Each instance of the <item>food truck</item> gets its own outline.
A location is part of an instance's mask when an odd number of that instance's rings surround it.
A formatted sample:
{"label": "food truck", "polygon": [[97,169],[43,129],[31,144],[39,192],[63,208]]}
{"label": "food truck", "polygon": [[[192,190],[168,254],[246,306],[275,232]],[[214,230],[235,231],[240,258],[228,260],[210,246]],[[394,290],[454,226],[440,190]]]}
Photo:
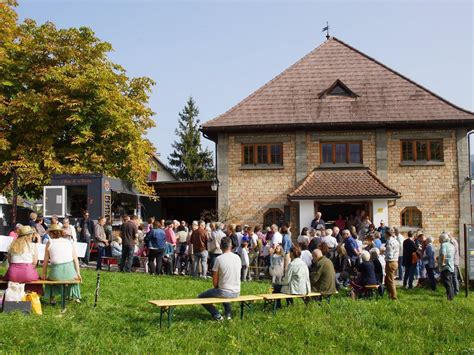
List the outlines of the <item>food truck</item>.
{"label": "food truck", "polygon": [[137,215],[145,221],[147,217],[155,215],[159,209],[159,200],[154,196],[141,194],[132,184],[124,180],[110,177],[97,173],[90,173],[86,174],[63,174],[53,175],[51,179],[51,185],[44,187],[44,216],[49,217],[56,215],[61,218],[68,217],[74,221],[81,219],[84,210],[88,210],[91,218],[96,221],[101,215],[112,219],[112,225],[120,225],[122,215]]}

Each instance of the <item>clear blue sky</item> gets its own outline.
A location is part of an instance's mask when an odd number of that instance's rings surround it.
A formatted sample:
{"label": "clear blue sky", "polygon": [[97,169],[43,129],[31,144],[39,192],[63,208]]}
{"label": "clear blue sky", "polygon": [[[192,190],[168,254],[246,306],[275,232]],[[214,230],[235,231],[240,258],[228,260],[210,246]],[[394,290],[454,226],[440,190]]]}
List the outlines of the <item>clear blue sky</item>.
{"label": "clear blue sky", "polygon": [[[191,94],[200,108],[200,120],[204,122],[224,112],[326,40],[321,30],[329,20],[332,34],[463,108],[474,111],[473,74],[473,27],[474,9],[472,1],[379,1],[375,2],[347,1],[317,2],[277,1],[140,1],[82,0],[68,1],[20,0],[18,11],[21,18],[32,18],[41,23],[50,20],[60,28],[86,26],[91,27],[100,38],[111,43],[115,50],[111,55],[112,60],[124,66],[131,76],[149,76],[157,82],[152,94],[150,105],[156,113],[155,119],[157,127],[150,131],[149,136],[164,160],[170,154],[179,112]],[[213,148],[213,144],[204,139],[205,143]]]}

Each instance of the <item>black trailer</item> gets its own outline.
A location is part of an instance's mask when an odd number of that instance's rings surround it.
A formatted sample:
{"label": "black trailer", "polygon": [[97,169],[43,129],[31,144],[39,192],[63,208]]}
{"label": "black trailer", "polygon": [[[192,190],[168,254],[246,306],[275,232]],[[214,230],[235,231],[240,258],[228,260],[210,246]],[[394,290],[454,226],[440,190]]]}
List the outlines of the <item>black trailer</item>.
{"label": "black trailer", "polygon": [[[121,224],[120,217],[124,215],[137,215],[144,220],[149,217],[156,215],[159,211],[159,202],[154,196],[144,195],[134,188],[133,185],[126,181],[96,173],[90,173],[88,174],[60,174],[52,176],[50,190],[45,189],[44,204],[45,215],[53,214],[57,214],[61,217],[69,216],[74,220],[81,218],[84,210],[88,210],[91,218],[96,221],[100,216],[111,217],[113,224]],[[61,190],[65,190],[65,198],[59,197]],[[60,212],[64,210],[64,216],[52,212]]]}

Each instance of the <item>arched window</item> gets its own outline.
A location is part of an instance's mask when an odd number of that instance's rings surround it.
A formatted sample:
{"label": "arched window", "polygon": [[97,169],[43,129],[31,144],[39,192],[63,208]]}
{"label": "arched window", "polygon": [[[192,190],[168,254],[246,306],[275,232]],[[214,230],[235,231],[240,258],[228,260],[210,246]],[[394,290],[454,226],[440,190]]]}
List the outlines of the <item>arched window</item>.
{"label": "arched window", "polygon": [[422,213],[418,208],[414,207],[406,207],[401,213],[401,226],[408,227],[414,227],[421,228],[422,226]]}
{"label": "arched window", "polygon": [[270,226],[273,224],[275,224],[279,226],[283,224],[284,220],[284,215],[283,211],[277,208],[270,208],[264,215],[264,226]]}

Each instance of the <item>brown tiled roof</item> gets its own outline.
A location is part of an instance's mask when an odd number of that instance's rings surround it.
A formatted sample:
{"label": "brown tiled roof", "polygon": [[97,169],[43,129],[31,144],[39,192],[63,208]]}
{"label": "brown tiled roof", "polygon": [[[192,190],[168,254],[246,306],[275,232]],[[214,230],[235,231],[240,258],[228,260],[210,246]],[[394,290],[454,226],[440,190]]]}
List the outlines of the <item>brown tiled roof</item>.
{"label": "brown tiled roof", "polygon": [[401,197],[400,193],[384,184],[370,169],[358,169],[354,170],[348,169],[341,170],[337,169],[319,169],[310,173],[305,179],[289,196],[289,200],[308,199],[324,199],[328,200],[335,199],[350,199],[350,200],[366,198],[374,199],[375,198],[383,198],[392,199]]}
{"label": "brown tiled roof", "polygon": [[[203,131],[217,131],[225,129],[275,125],[317,126],[342,125],[380,125],[421,123],[426,122],[462,121],[469,120],[472,125],[474,121],[474,114],[455,105],[440,97],[407,78],[339,40],[332,37],[227,112],[203,124]],[[339,79],[354,93],[354,97],[332,96],[319,96]]]}

